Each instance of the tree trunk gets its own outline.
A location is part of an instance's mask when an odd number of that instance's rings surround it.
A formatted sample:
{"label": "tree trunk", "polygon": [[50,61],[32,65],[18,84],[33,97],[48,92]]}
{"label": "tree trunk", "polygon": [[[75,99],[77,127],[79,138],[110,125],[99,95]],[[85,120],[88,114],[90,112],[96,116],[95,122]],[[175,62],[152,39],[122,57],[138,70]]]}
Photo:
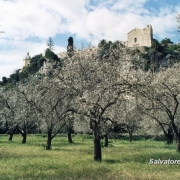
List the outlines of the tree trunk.
{"label": "tree trunk", "polygon": [[52,131],[50,131],[52,130],[48,131],[48,137],[47,141],[46,150],[50,150],[51,149],[52,135]]}
{"label": "tree trunk", "polygon": [[173,135],[169,135],[168,133],[167,138],[167,144],[173,144]]}
{"label": "tree trunk", "polygon": [[180,142],[178,140],[177,145],[177,152],[180,152]]}
{"label": "tree trunk", "polygon": [[178,139],[177,144],[177,152],[180,152],[180,139]]}
{"label": "tree trunk", "polygon": [[180,136],[178,137],[177,138],[177,152],[180,152]]}
{"label": "tree trunk", "polygon": [[101,161],[102,159],[101,149],[100,138],[96,139],[95,137],[94,140],[94,160],[97,161]]}
{"label": "tree trunk", "polygon": [[100,126],[99,124],[100,120],[96,121],[92,121],[92,119],[90,119],[90,127],[93,131],[94,141],[94,161],[101,161],[102,159],[101,145],[100,140],[101,142]]}
{"label": "tree trunk", "polygon": [[22,144],[25,144],[26,143],[27,135],[26,131],[27,133],[25,123],[23,129],[22,129],[18,126],[16,126],[17,130],[19,131],[23,138],[22,140]]}
{"label": "tree trunk", "polygon": [[132,142],[132,130],[129,130],[129,142]]}
{"label": "tree trunk", "polygon": [[72,130],[68,130],[68,142],[70,143],[74,142],[72,140],[71,131]]}
{"label": "tree trunk", "polygon": [[23,137],[22,144],[25,144],[26,143],[27,135],[26,133],[22,134]]}
{"label": "tree trunk", "polygon": [[9,141],[12,141],[13,135],[13,133],[10,133],[9,136]]}
{"label": "tree trunk", "polygon": [[105,134],[104,137],[105,138],[104,141],[104,146],[107,147],[108,147],[108,134]]}
{"label": "tree trunk", "polygon": [[168,133],[166,133],[167,140],[167,144],[172,144],[173,142],[174,135],[173,132],[172,128],[168,128]]}

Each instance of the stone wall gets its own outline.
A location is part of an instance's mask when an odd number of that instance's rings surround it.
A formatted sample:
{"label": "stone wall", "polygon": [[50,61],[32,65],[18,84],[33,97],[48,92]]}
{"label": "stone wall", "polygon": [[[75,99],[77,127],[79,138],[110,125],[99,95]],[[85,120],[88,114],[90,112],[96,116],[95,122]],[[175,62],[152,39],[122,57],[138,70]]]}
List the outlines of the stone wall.
{"label": "stone wall", "polygon": [[144,46],[151,47],[152,45],[152,36],[153,30],[152,32],[152,27],[151,25],[147,25],[147,27],[143,29],[140,29],[136,28],[129,32],[128,35],[128,47],[140,46]]}
{"label": "stone wall", "polygon": [[24,59],[23,60],[23,67],[28,66],[29,66],[30,62],[30,60]]}

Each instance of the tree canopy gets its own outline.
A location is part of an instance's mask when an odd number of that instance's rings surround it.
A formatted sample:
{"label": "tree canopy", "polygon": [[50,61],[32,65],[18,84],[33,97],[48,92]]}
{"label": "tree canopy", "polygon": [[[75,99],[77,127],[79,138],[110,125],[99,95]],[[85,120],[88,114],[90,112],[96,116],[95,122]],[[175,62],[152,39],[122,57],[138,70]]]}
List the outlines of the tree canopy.
{"label": "tree canopy", "polygon": [[51,36],[48,40],[47,45],[49,50],[52,51],[54,50],[54,44],[52,39]]}

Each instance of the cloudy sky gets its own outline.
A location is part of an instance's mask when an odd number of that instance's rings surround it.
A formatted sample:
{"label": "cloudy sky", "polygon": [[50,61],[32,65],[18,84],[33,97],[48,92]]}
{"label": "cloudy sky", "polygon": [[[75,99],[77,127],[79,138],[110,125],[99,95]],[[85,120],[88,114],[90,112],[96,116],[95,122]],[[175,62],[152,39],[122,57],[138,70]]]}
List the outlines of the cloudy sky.
{"label": "cloudy sky", "polygon": [[164,38],[171,38],[172,42],[179,43],[180,41],[180,34],[177,33],[177,24],[176,19],[177,13],[180,13],[180,0],[101,0],[0,0],[0,31],[6,32],[0,35],[0,81],[4,75],[7,77],[22,66],[24,56],[29,52],[31,57],[37,54],[43,53],[46,48],[46,44],[49,37],[52,37],[55,45],[55,52],[58,53],[66,50],[67,42],[68,37],[73,36],[75,46],[80,49],[82,42],[85,46],[90,42],[96,46],[101,39],[105,39],[113,41],[118,40],[127,40],[127,33],[136,27],[137,28],[144,28],[147,24],[151,24],[153,28],[154,38],[161,40]]}

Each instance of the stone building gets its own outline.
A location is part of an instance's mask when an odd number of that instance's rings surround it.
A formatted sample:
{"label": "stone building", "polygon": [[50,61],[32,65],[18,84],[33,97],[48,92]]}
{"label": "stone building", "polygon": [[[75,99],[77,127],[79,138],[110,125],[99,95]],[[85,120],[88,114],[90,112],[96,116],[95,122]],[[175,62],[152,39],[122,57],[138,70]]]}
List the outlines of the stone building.
{"label": "stone building", "polygon": [[28,66],[29,66],[31,59],[30,54],[29,56],[29,52],[26,53],[28,54],[24,57],[23,62],[23,67]]}
{"label": "stone building", "polygon": [[140,29],[136,28],[129,32],[128,35],[128,41],[127,45],[128,47],[143,46],[151,47],[152,46],[153,32],[152,27],[151,25],[147,25],[147,27],[146,28]]}

